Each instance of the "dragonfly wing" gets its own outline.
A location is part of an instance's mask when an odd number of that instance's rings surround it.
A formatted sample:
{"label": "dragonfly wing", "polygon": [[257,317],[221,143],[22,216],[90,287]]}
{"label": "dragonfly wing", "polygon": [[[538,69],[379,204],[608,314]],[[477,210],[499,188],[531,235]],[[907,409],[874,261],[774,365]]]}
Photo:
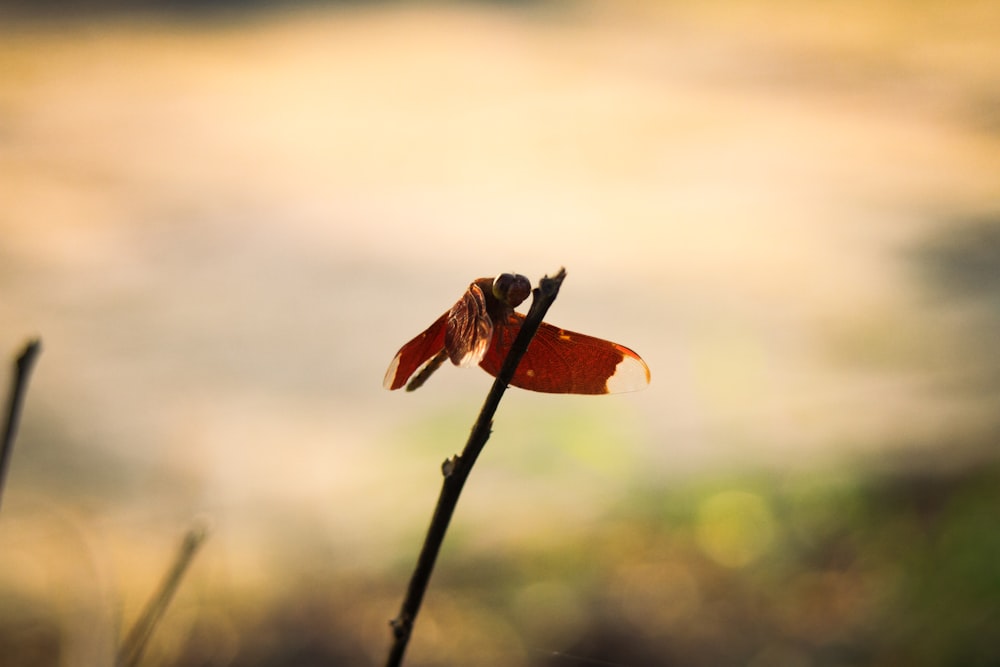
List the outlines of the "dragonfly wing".
{"label": "dragonfly wing", "polygon": [[[565,330],[542,322],[518,367],[511,384],[522,389],[551,393],[592,394],[616,393],[639,390],[646,387],[650,380],[650,372],[644,361],[631,349],[609,341]],[[514,312],[502,326],[497,326],[493,341],[479,365],[493,376],[497,375],[524,319],[522,315]]]}
{"label": "dragonfly wing", "polygon": [[493,324],[488,313],[484,294],[478,285],[473,283],[464,295],[452,308],[447,315],[447,323],[444,344],[450,358],[455,365],[466,367],[473,366],[482,360],[492,340]]}
{"label": "dragonfly wing", "polygon": [[419,369],[437,356],[445,347],[445,341],[446,327],[449,313],[445,313],[423,332],[404,345],[399,351],[390,364],[384,379],[383,386],[387,389],[393,390],[403,387],[411,376]]}

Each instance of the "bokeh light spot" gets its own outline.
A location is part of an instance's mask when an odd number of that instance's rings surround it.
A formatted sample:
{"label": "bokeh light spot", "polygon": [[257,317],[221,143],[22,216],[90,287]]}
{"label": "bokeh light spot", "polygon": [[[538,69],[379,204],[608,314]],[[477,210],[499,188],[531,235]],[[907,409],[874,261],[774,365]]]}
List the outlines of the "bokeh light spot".
{"label": "bokeh light spot", "polygon": [[775,523],[772,513],[764,500],[756,494],[743,491],[726,491],[711,496],[701,504],[698,514],[697,535],[698,542],[704,553],[717,563],[730,568],[741,568],[753,562],[766,552],[774,540],[775,532]]}

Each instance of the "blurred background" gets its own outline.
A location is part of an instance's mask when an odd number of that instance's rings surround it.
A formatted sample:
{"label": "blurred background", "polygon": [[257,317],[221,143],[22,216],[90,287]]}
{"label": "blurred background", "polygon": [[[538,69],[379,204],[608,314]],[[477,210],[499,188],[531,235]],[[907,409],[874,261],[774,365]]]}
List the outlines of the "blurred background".
{"label": "blurred background", "polygon": [[536,279],[565,265],[569,274],[548,321],[633,347],[652,368],[652,385],[638,394],[587,397],[508,392],[453,522],[407,656],[408,665],[997,665],[1000,648],[1000,4],[985,1],[861,2],[375,2],[211,4],[110,1],[87,3],[4,3],[0,12],[0,350],[11,361],[31,335],[44,339],[0,511],[0,654],[5,665],[107,665],[192,524],[211,534],[148,647],[148,665],[379,665],[439,489],[441,462],[461,448],[490,384],[482,371],[444,368],[415,394],[383,391],[381,379],[396,350],[451,306],[473,279],[512,270]]}

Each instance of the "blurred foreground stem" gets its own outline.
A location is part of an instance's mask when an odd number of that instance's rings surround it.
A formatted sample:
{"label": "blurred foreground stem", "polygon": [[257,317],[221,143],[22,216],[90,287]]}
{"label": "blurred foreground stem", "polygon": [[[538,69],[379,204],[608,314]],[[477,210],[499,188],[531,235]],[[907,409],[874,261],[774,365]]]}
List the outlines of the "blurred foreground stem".
{"label": "blurred foreground stem", "polygon": [[202,526],[195,526],[188,530],[172,565],[164,579],[158,591],[154,594],[124,641],[119,652],[116,663],[117,667],[134,667],[138,665],[156,625],[170,602],[191,562],[207,536],[207,530]]}
{"label": "blurred foreground stem", "polygon": [[41,349],[40,339],[33,339],[28,342],[16,361],[4,426],[2,443],[0,443],[0,500],[4,490],[9,463],[20,420],[27,388],[28,380]]}

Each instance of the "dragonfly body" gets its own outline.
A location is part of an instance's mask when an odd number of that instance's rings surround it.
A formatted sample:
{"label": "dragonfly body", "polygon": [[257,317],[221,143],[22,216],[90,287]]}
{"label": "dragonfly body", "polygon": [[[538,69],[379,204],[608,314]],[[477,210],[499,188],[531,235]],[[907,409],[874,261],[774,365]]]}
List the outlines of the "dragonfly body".
{"label": "dragonfly body", "polygon": [[[457,366],[479,365],[491,375],[497,375],[524,319],[515,309],[530,293],[530,283],[526,277],[515,274],[502,274],[496,278],[481,278],[472,282],[459,301],[425,330],[402,347],[389,366],[384,381],[385,388],[394,390],[406,386],[409,392],[417,388],[447,359]],[[542,323],[518,366],[511,384],[520,388],[549,393],[598,394],[638,390],[650,382],[650,372],[644,361],[632,350],[619,344]]]}

